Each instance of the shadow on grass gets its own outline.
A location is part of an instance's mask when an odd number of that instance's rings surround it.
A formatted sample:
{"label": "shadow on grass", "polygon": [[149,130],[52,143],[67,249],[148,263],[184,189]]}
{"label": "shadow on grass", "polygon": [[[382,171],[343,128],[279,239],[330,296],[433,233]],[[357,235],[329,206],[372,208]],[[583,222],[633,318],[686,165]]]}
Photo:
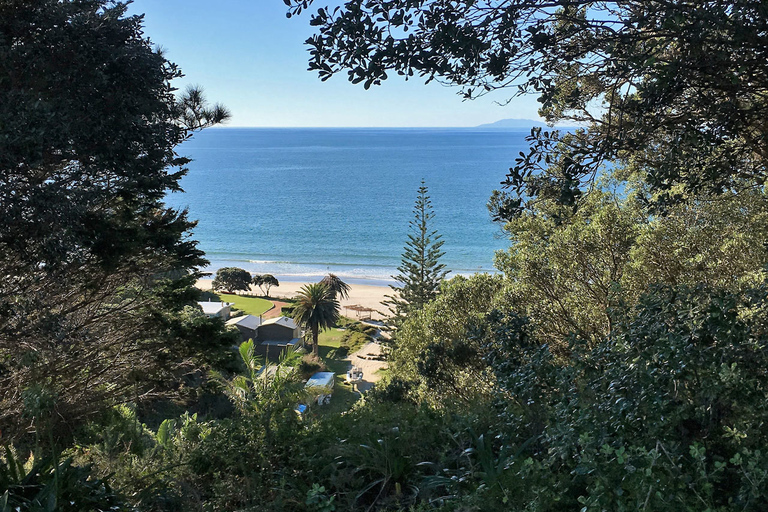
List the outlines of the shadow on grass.
{"label": "shadow on grass", "polygon": [[318,408],[318,412],[323,415],[336,414],[340,414],[350,409],[355,402],[360,399],[361,395],[358,391],[353,391],[350,385],[346,383],[344,374],[339,375],[337,373],[335,387],[330,403]]}

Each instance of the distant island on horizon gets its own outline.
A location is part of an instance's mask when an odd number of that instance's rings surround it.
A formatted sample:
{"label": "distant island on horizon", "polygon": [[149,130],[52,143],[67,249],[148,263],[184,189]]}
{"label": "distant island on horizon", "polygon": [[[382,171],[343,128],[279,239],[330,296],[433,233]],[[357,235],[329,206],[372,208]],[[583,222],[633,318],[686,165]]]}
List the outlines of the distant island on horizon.
{"label": "distant island on horizon", "polygon": [[500,120],[493,123],[483,124],[473,127],[476,129],[512,130],[521,129],[529,129],[536,127],[555,129],[574,129],[579,127],[576,125],[556,125],[552,127],[543,122],[527,119],[510,118]]}
{"label": "distant island on horizon", "polygon": [[529,129],[535,127],[548,128],[547,124],[536,120],[515,118],[507,118],[509,119],[504,119],[491,123],[482,124],[474,127],[478,129]]}

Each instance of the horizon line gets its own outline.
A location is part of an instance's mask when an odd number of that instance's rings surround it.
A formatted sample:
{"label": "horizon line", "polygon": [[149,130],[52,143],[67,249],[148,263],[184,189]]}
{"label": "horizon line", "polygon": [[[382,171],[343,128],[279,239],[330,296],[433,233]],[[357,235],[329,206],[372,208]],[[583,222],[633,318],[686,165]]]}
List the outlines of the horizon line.
{"label": "horizon line", "polygon": [[[526,127],[493,127],[480,125],[468,126],[237,126],[215,125],[206,129],[472,129],[485,128],[495,131],[526,130]],[[562,125],[548,126],[541,127],[550,129],[565,128],[578,128],[583,126],[577,125]]]}

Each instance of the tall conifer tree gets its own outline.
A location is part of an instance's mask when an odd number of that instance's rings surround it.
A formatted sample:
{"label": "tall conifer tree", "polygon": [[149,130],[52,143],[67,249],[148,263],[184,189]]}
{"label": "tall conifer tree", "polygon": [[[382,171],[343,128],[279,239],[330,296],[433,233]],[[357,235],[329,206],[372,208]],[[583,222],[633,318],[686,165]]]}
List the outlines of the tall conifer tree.
{"label": "tall conifer tree", "polygon": [[400,273],[393,277],[401,286],[390,286],[397,294],[388,297],[387,305],[394,315],[393,320],[396,325],[407,315],[422,308],[437,295],[439,285],[446,275],[445,265],[439,262],[444,253],[441,249],[444,242],[436,230],[431,230],[430,225],[434,214],[426,183],[422,179],[413,211],[413,218],[409,223],[410,232],[402,255],[401,264],[397,269]]}
{"label": "tall conifer tree", "polygon": [[107,0],[0,0],[0,277],[0,427],[4,444],[31,435],[57,443],[83,422],[116,404],[177,394],[179,375],[194,371],[197,363],[214,351],[228,358],[231,339],[221,336],[221,327],[184,310],[198,295],[192,287],[206,261],[188,232],[194,225],[185,211],[168,208],[162,201],[167,191],[178,191],[189,160],[177,154],[175,149],[198,129],[218,123],[230,115],[221,106],[207,107],[199,88],[177,94],[171,83],[183,75],[143,34],[141,16],[128,14],[126,3]]}

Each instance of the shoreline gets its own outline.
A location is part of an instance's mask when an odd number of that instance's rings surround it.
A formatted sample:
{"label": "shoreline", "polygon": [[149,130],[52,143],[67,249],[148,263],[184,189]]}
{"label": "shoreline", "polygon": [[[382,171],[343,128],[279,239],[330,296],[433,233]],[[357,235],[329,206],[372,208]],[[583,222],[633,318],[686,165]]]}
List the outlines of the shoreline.
{"label": "shoreline", "polygon": [[[277,277],[280,282],[297,282],[301,283],[318,282],[331,272],[349,284],[389,287],[399,285],[393,277],[400,274],[398,268],[375,264],[351,263],[304,263],[285,261],[222,258],[206,255],[210,260],[208,265],[200,270],[211,280],[219,269],[225,267],[232,267],[241,268],[252,274],[271,274]],[[474,268],[448,268],[448,279],[459,275],[467,277],[479,273],[499,273],[495,266],[487,268],[481,266]]]}
{"label": "shoreline", "polygon": [[[349,297],[340,301],[342,315],[352,318],[357,318],[358,314],[352,310],[347,310],[349,306],[358,305],[376,310],[379,314],[372,314],[374,320],[389,316],[389,308],[381,303],[394,291],[387,285],[361,284],[345,281],[350,287]],[[270,297],[276,299],[293,298],[304,285],[311,284],[318,281],[293,281],[277,275],[280,285],[270,288]],[[199,279],[196,283],[196,287],[205,291],[211,290],[212,279]],[[263,296],[258,287],[251,286],[250,294]]]}
{"label": "shoreline", "polygon": [[[357,277],[351,276],[341,273],[334,274],[341,279],[347,284],[351,285],[381,287],[390,290],[389,286],[398,284],[394,279],[387,279],[375,277]],[[325,274],[313,274],[287,275],[273,274],[279,281],[281,285],[291,283],[298,283],[302,285],[312,283],[317,283],[329,274]],[[211,281],[216,272],[211,272],[211,278],[204,278]],[[265,274],[270,272],[264,272]],[[258,291],[258,287],[255,289]]]}

